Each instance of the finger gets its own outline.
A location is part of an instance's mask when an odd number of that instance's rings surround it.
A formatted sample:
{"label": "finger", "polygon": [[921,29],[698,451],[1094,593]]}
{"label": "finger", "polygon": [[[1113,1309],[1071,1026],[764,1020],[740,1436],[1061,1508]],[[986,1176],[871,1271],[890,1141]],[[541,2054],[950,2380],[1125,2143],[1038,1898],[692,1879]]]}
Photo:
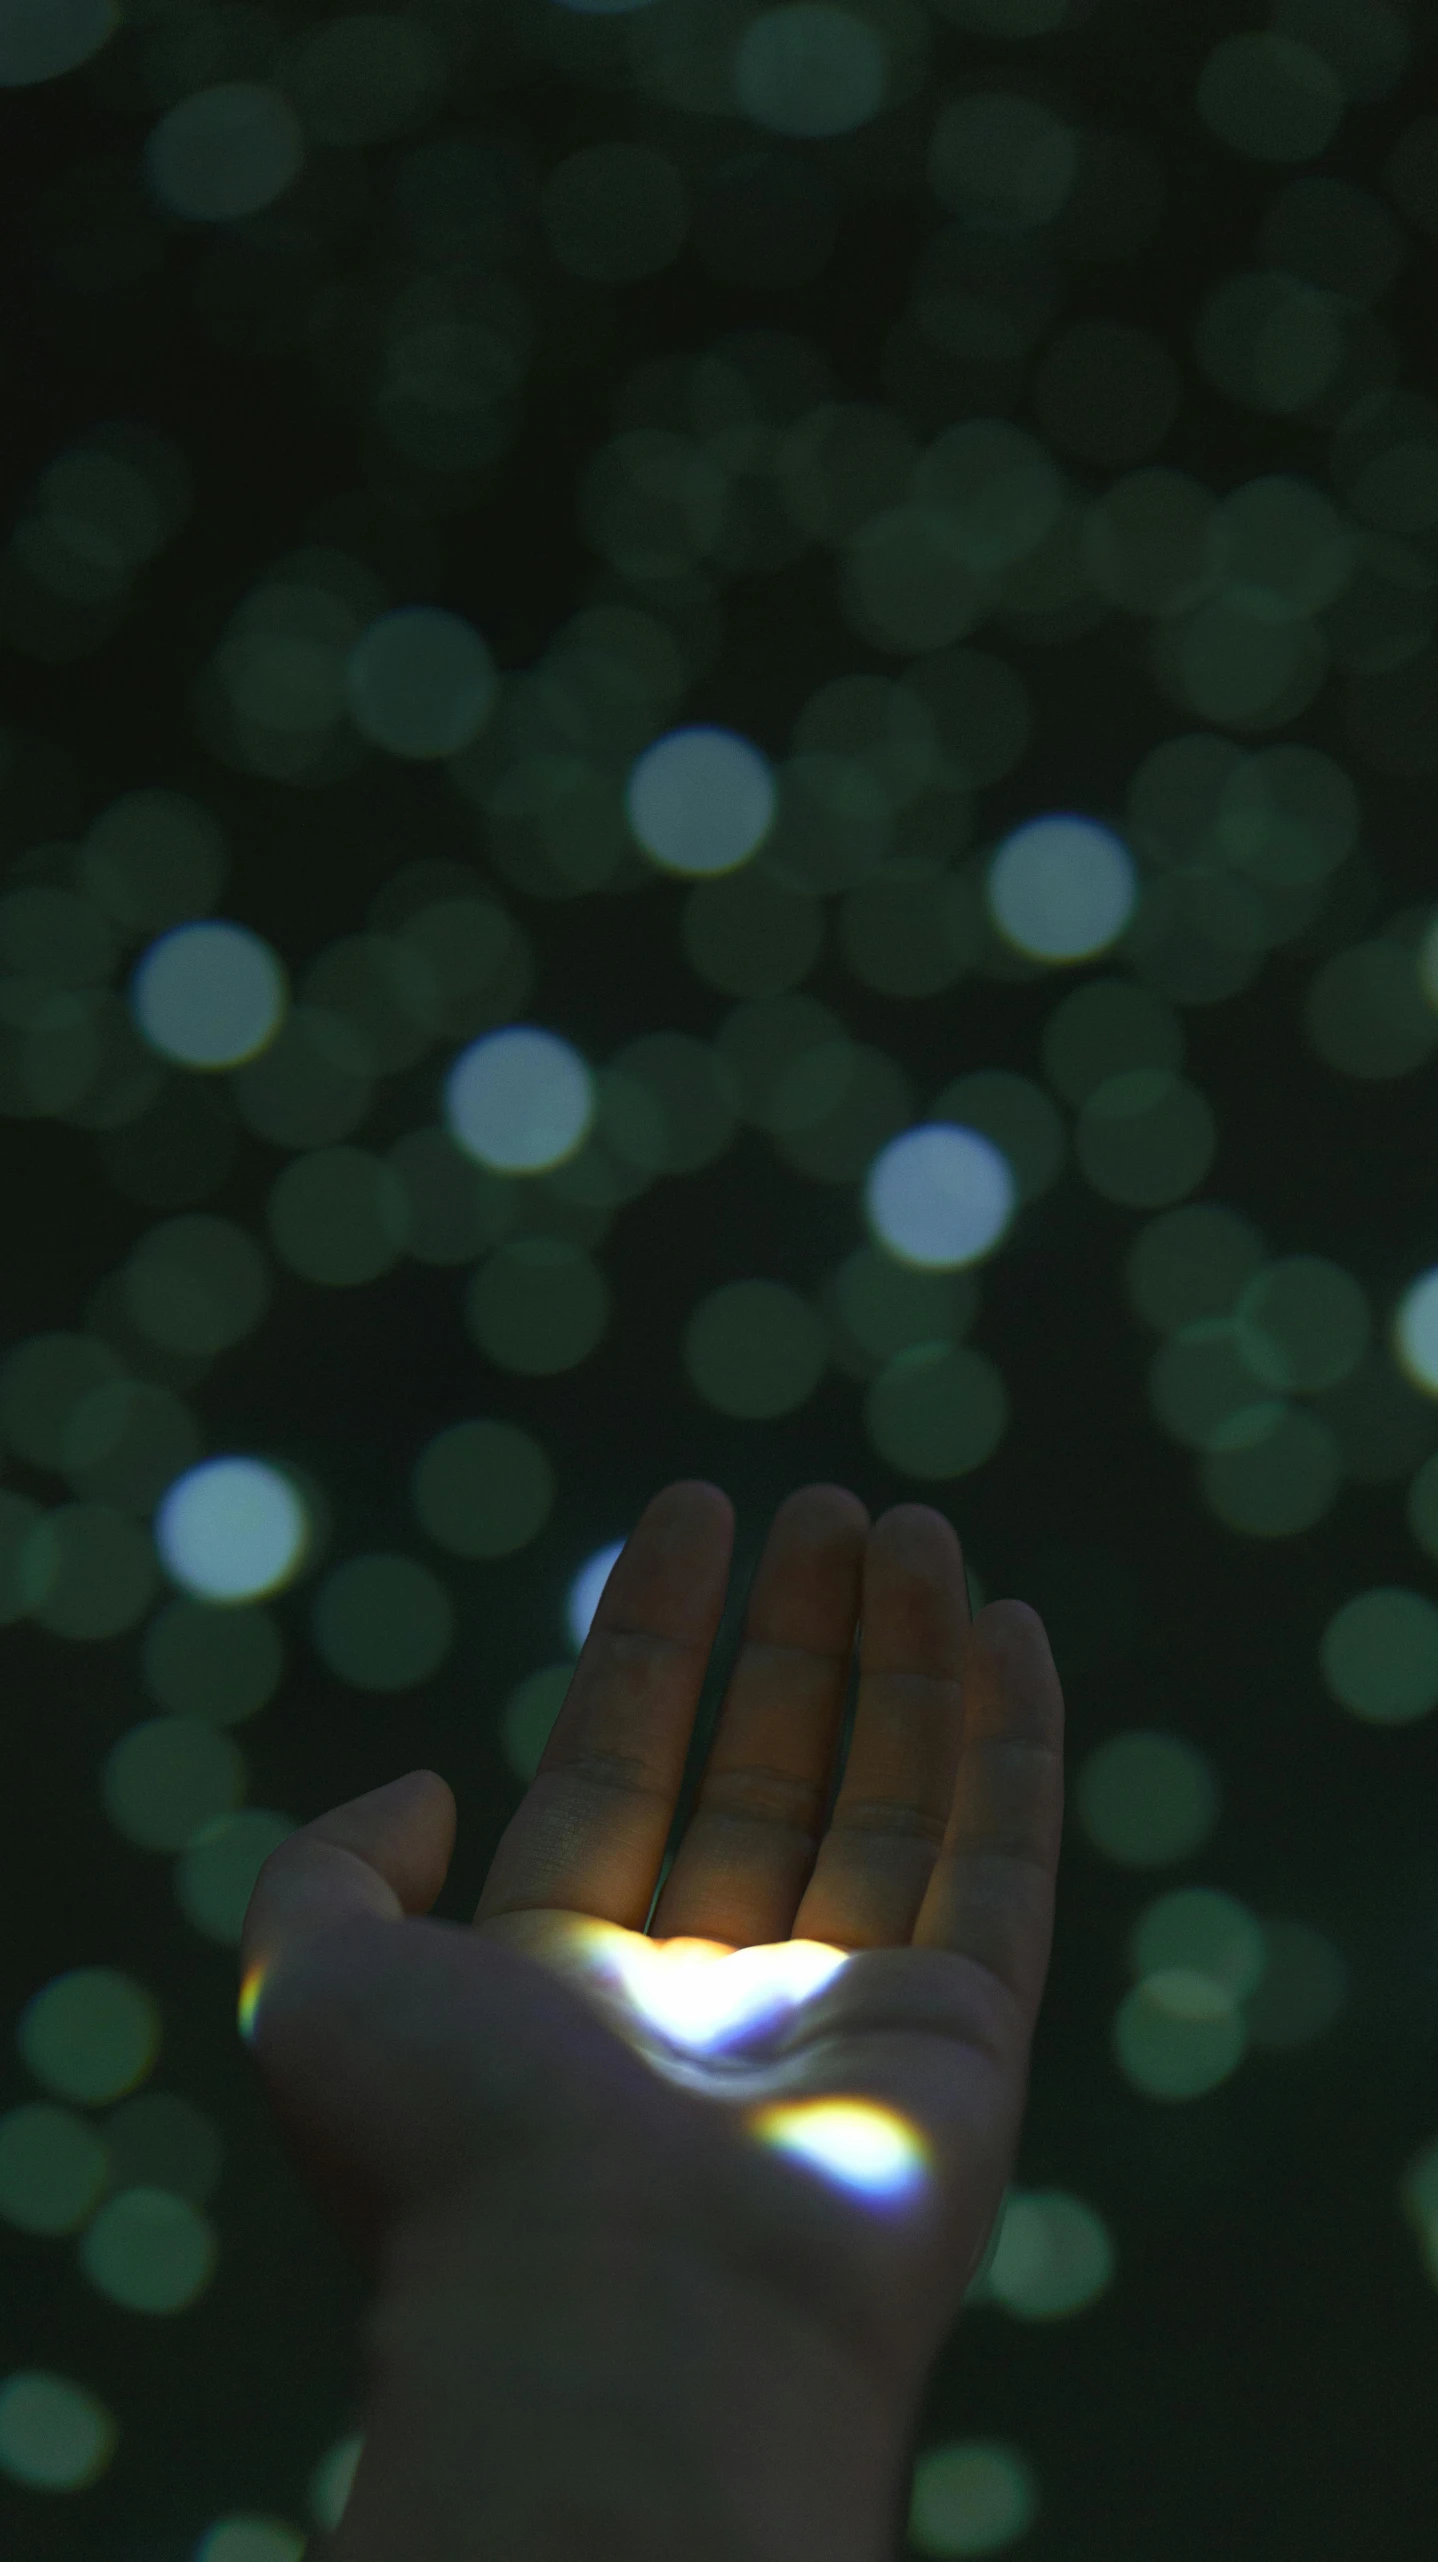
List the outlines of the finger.
{"label": "finger", "polygon": [[837,1485],[818,1484],[791,1493],[775,1515],[749,1597],[743,1641],[726,1693],[696,1804],[649,1925],[653,1937],[694,1936],[745,1946],[787,1938],[818,1847],[851,1659],[869,1514],[858,1498]]}
{"label": "finger", "polygon": [[807,1890],[793,1921],[793,1936],[853,1949],[907,1944],[944,1837],[959,1759],[968,1604],[961,1545],[950,1523],[932,1507],[902,1503],[886,1512],[870,1532],[863,1567],[859,1677],[852,1739],[841,1785]]}
{"label": "finger", "polygon": [[1004,1985],[1031,2026],[1036,2017],[1049,1962],[1063,1811],[1064,1701],[1043,1622],[1029,1604],[1008,1598],[988,1604],[975,1619],[965,1665],[963,1740],[949,1823],[913,1932],[915,1944],[946,1949],[978,1962]]}
{"label": "finger", "polygon": [[448,1784],[434,1771],[422,1768],[346,1802],[295,1830],[268,1855],[258,1874],[242,1924],[240,1959],[245,2005],[252,2014],[258,1991],[258,1972],[267,1971],[282,1954],[313,1929],[360,1913],[390,1919],[429,1912],[447,1876],[456,1833],[456,1805]]}
{"label": "finger", "polygon": [[499,1844],[473,1920],[524,1909],[559,1907],[642,1930],[651,1902],[682,1778],[693,1720],[723,1606],[733,1542],[734,1511],[722,1489],[703,1481],[679,1481],[650,1501],[612,1570],[537,1773]]}
{"label": "finger", "polygon": [[[293,1832],[269,1854],[259,1871],[241,1929],[238,2020],[290,2149],[321,2203],[335,2216],[364,2266],[372,2269],[394,2198],[428,2166],[408,2144],[400,2116],[365,2161],[358,2135],[373,2095],[364,2067],[364,2037],[352,2035],[353,1968],[327,1992],[295,1958],[336,1951],[329,1924],[357,1924],[360,1939],[376,1921],[392,1922],[428,1913],[446,1878],[455,1838],[456,1800],[444,1779],[422,1768],[338,1806]],[[385,1959],[397,1960],[405,1972],[414,1953],[407,1932],[371,1933],[369,1961],[362,1969],[367,2014],[385,2001]]]}

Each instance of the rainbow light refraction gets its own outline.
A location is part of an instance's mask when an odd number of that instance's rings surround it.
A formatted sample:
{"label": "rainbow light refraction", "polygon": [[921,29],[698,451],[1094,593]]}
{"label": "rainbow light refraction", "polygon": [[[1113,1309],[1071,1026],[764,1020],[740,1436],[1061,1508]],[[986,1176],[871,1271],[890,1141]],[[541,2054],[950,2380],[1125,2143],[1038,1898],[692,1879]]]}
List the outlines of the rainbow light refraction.
{"label": "rainbow light refraction", "polygon": [[258,2004],[268,1969],[265,1960],[255,1960],[243,1974],[237,2005],[237,2023],[240,2035],[247,2041],[251,2038]]}
{"label": "rainbow light refraction", "polygon": [[931,2160],[928,2144],[904,2116],[880,2104],[854,2099],[819,2099],[814,2101],[774,2103],[751,2112],[748,2123],[759,2140],[808,2164],[845,2189],[878,2202],[902,2202],[917,2195],[927,2184]]}

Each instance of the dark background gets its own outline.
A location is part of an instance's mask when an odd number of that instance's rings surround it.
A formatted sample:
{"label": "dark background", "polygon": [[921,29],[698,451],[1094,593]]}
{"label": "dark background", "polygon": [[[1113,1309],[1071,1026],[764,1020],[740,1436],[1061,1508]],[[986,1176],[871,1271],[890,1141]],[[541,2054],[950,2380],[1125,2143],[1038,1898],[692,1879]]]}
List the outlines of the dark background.
{"label": "dark background", "polygon": [[[1344,1596],[1382,1582],[1432,1589],[1397,1486],[1355,1484],[1301,1537],[1245,1540],[1204,1510],[1190,1457],[1158,1431],[1145,1399],[1147,1344],[1120,1281],[1140,1215],[1094,1196],[1072,1162],[986,1270],[980,1339],[1010,1388],[1013,1424],[981,1471],[939,1489],[900,1475],[867,1444],[855,1384],[833,1368],[800,1412],[761,1426],[715,1414],[683,1374],[679,1318],[718,1283],[754,1272],[812,1293],[863,1234],[855,1187],[809,1182],[748,1127],[713,1166],[662,1181],[618,1213],[596,1251],[616,1294],[613,1324],[590,1359],[556,1378],[517,1378],[483,1362],[461,1323],[462,1272],[401,1265],[365,1288],[323,1291],[282,1270],[271,1314],[195,1391],[209,1448],[283,1448],[325,1488],[335,1553],[417,1545],[403,1486],[420,1443],[471,1410],[521,1422],[553,1456],[560,1496],[541,1537],[515,1560],[446,1569],[461,1638],[439,1675],[397,1701],[347,1690],[309,1645],[305,1587],[276,1597],[290,1662],[276,1700],[240,1733],[252,1801],[298,1821],[422,1762],[456,1788],[460,1839],[439,1912],[465,1915],[520,1791],[497,1742],[501,1703],[525,1673],[563,1653],[567,1582],[674,1475],[714,1477],[738,1506],[737,1595],[782,1495],[810,1477],[852,1484],[872,1509],[917,1495],[950,1511],[987,1596],[1018,1592],[1044,1610],[1068,1703],[1071,1772],[1106,1735],[1153,1724],[1197,1741],[1222,1779],[1221,1822],[1177,1875],[1320,1927],[1352,1968],[1348,2003],[1316,2045],[1258,2055],[1200,2100],[1165,2106],[1126,2086],[1108,2047],[1129,1930],[1150,1889],[1067,1824],[1055,1944],[1016,2179],[1089,2199],[1116,2238],[1117,2278],[1090,2309],[1046,2325],[975,2307],[936,2365],[917,2439],[1001,2437],[1025,2449],[1045,2498],[1022,2544],[1040,2562],[1295,2562],[1319,2549],[1401,2562],[1432,2547],[1438,2302],[1396,2198],[1400,2170],[1438,2121],[1438,1737],[1432,1719],[1393,1733],[1347,1719],[1317,1681],[1318,1634]],[[863,136],[784,146],[826,172],[840,203],[833,250],[801,285],[724,282],[689,245],[661,275],[610,288],[561,273],[536,230],[524,272],[538,331],[520,419],[502,454],[470,478],[386,471],[365,418],[307,359],[306,296],[393,256],[393,143],[312,160],[292,195],[323,274],[286,264],[265,224],[186,225],[154,206],[142,181],[149,9],[76,73],[0,96],[0,479],[7,527],[48,461],[101,419],[138,418],[177,444],[194,479],[190,513],[104,633],[60,656],[0,642],[0,860],[77,838],[119,793],[161,782],[211,807],[237,850],[221,909],[269,937],[296,977],[421,852],[473,865],[531,935],[539,972],[526,1010],[597,1061],[647,1029],[713,1034],[730,1006],[689,967],[679,929],[688,887],[647,867],[567,901],[490,874],[483,821],[445,772],[371,754],[357,774],[311,792],[224,765],[192,716],[191,677],[250,585],[345,506],[393,601],[446,604],[476,622],[504,673],[528,668],[581,603],[622,589],[585,540],[574,492],[636,366],[762,325],[820,348],[842,397],[887,398],[925,435],[971,412],[1028,420],[1033,354],[976,379],[934,353],[927,384],[897,363],[894,333],[935,214],[922,144],[941,93],[1014,80],[1157,155],[1164,211],[1135,255],[1068,265],[1060,317],[1120,317],[1153,331],[1181,361],[1183,400],[1157,455],[1219,492],[1277,470],[1327,478],[1333,418],[1263,416],[1222,395],[1191,359],[1196,311],[1222,277],[1258,263],[1253,240],[1288,171],[1225,150],[1194,114],[1195,83],[1214,42],[1255,22],[1228,4],[1171,11],[1100,0],[1026,46],[935,17],[930,78],[883,153]],[[96,1782],[109,1745],[142,1715],[141,1629],[86,1647],[19,1622],[0,1633],[0,1956],[7,2018],[67,1968],[114,1963],[156,1988],[166,2025],[154,2083],[200,2103],[225,2134],[216,2278],[173,2320],[126,2313],[86,2284],[70,2243],[4,2230],[0,2372],[40,2365],[83,2380],[123,2418],[112,2465],[73,2498],[0,2481],[0,2543],[21,2562],[180,2562],[221,2515],[265,2511],[311,2528],[305,2485],[322,2452],[356,2423],[361,2283],[283,2158],[234,2028],[234,1958],[183,1922],[166,1861],[114,1836]],[[1341,1261],[1383,1312],[1436,1256],[1432,1062],[1380,1083],[1344,1079],[1304,1039],[1302,998],[1322,960],[1431,896],[1433,773],[1378,771],[1346,734],[1340,676],[1282,734],[1325,746],[1356,774],[1365,838],[1313,924],[1231,998],[1186,1007],[1187,1064],[1221,1131],[1207,1193],[1252,1217],[1274,1252]],[[1115,615],[1073,641],[979,635],[1021,664],[1039,715],[1025,760],[979,803],[984,839],[1055,803],[1116,815],[1136,763],[1187,720],[1152,682],[1141,625]],[[47,1117],[1,1127],[0,1349],[82,1320],[89,1293],[163,1211],[115,1185],[93,1131]],[[540,175],[587,140],[638,132],[682,153],[689,124],[545,43],[522,9],[437,13],[456,68],[424,131],[505,133]],[[830,675],[891,665],[846,627],[822,550],[779,577],[714,572],[720,642],[672,718],[725,721],[780,757],[805,698]],[[886,999],[849,973],[832,931],[804,988],[906,1069],[921,1097],[976,1066],[1039,1076],[1042,1025],[1083,971],[978,973],[935,998]],[[1438,21],[1412,5],[1409,67],[1388,93],[1353,105],[1320,165],[1383,197],[1393,145],[1430,107]],[[1380,308],[1406,386],[1433,391],[1433,234],[1411,224],[1405,266]],[[114,261],[104,288],[77,289],[52,251],[62,202],[94,171]],[[213,1208],[259,1231],[280,1155],[243,1129]],[[385,1083],[355,1143],[375,1146],[434,1117],[435,1061]],[[37,2096],[10,2040],[0,2107]],[[1104,1567],[1133,1607],[1104,1605]]]}

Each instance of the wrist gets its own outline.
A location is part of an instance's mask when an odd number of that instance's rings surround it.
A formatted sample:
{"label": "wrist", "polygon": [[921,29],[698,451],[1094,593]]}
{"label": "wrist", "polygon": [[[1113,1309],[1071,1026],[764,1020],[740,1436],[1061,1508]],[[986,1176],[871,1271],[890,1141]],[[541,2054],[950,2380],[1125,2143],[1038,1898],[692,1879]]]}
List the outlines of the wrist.
{"label": "wrist", "polygon": [[362,2459],[333,2548],[333,2562],[673,2562],[886,2562],[898,2545],[913,2398],[899,2386],[888,2392],[828,2331],[639,2221],[574,2219],[562,2210],[521,2227],[465,2215],[401,2237],[367,2324],[370,2383]]}

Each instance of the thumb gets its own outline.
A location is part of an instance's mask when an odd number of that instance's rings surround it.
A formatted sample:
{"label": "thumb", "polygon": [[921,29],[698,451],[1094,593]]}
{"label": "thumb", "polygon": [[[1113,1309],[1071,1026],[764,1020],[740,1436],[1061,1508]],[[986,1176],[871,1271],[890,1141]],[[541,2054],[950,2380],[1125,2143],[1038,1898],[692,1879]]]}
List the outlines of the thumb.
{"label": "thumb", "polygon": [[[369,2149],[362,2130],[375,2094],[363,2086],[347,2088],[348,2039],[340,2002],[302,1995],[297,2018],[286,2025],[273,2016],[294,2006],[283,1997],[298,1955],[337,1925],[394,1922],[429,1912],[447,1876],[457,1824],[454,1795],[440,1775],[422,1768],[338,1806],[287,1836],[261,1865],[241,1932],[238,2027],[253,2053],[270,2105],[297,2165],[321,2204],[334,2216],[364,2263],[370,2267],[394,2197],[377,2161],[364,2173],[359,2160]],[[390,2165],[402,2175],[406,2148],[396,2141]]]}
{"label": "thumb", "polygon": [[421,1768],[340,1805],[289,1834],[262,1864],[247,1908],[240,1939],[241,2029],[248,2036],[265,1978],[302,1937],[314,1929],[361,1915],[395,1920],[430,1911],[447,1875],[455,1838],[456,1808],[452,1790],[438,1773]]}

